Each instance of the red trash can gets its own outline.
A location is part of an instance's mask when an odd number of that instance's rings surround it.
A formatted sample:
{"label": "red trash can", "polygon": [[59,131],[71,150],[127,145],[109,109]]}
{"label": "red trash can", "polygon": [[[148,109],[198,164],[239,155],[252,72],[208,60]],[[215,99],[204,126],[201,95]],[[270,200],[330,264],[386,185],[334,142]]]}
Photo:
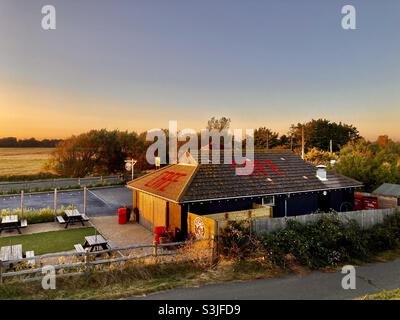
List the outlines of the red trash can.
{"label": "red trash can", "polygon": [[127,222],[127,208],[119,208],[118,211],[118,223],[121,224],[126,224]]}
{"label": "red trash can", "polygon": [[166,231],[166,227],[162,226],[158,226],[154,228],[154,234],[155,238],[154,239],[157,244],[161,243],[160,242],[160,236],[162,236]]}

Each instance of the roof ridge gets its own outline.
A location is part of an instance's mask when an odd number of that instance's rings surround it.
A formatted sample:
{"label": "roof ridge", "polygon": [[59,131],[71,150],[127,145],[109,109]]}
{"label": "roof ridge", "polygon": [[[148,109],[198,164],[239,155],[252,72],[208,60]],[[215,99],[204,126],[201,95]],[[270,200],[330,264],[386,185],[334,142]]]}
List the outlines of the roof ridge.
{"label": "roof ridge", "polygon": [[181,198],[187,190],[191,183],[192,183],[193,179],[197,173],[199,169],[200,165],[200,163],[199,162],[196,166],[195,170],[192,173],[190,177],[185,186],[179,194],[177,198],[177,202],[179,203],[181,199]]}

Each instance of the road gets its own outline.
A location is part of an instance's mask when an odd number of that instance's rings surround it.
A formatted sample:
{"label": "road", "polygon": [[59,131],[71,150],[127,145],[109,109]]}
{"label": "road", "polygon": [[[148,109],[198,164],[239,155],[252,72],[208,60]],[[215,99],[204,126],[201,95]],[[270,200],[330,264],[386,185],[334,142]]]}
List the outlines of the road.
{"label": "road", "polygon": [[[115,214],[118,207],[125,205],[132,205],[132,194],[130,190],[125,187],[108,187],[88,190],[87,205],[87,215],[92,216],[102,216]],[[37,209],[46,208],[53,208],[54,192],[46,192],[44,193],[25,194],[24,199],[24,207],[27,208]],[[57,207],[72,205],[76,206],[78,210],[83,211],[83,190],[66,190],[64,191],[58,191],[57,202]],[[21,196],[0,196],[0,209],[15,209],[20,207]]]}
{"label": "road", "polygon": [[134,297],[131,299],[172,300],[233,300],[238,299],[249,300],[272,299],[283,299],[287,300],[300,299],[320,299],[324,300],[333,299],[350,299],[385,290],[395,289],[400,287],[400,259],[388,262],[368,264],[356,267],[356,290],[344,290],[341,286],[341,282],[344,275],[339,272],[335,273],[331,273],[313,272],[303,277],[295,275],[291,275],[280,278],[268,279],[263,279],[241,282],[235,282],[207,285],[197,288],[185,288],[172,290],[149,295],[145,297]]}

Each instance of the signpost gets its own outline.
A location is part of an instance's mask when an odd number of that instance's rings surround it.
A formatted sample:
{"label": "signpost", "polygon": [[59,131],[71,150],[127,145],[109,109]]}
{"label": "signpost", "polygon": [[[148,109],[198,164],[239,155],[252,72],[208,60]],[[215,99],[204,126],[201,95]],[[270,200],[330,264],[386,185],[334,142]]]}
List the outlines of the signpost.
{"label": "signpost", "polygon": [[127,171],[131,171],[131,180],[135,179],[134,178],[134,166],[137,162],[137,160],[131,159],[127,160],[125,160],[125,168]]}

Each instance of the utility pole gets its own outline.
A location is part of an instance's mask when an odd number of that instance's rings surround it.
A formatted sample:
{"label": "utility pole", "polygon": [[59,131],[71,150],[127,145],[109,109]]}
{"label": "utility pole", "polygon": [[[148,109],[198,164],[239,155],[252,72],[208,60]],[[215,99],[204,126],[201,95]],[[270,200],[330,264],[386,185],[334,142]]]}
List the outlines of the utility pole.
{"label": "utility pole", "polygon": [[304,125],[302,125],[301,128],[301,148],[302,148],[301,152],[301,156],[304,161],[305,144],[304,139]]}
{"label": "utility pole", "polygon": [[330,141],[330,153],[334,152],[333,151],[333,144],[331,143],[333,143],[331,138]]}
{"label": "utility pole", "polygon": [[290,139],[290,148],[292,152],[293,150],[293,134],[291,134]]}

